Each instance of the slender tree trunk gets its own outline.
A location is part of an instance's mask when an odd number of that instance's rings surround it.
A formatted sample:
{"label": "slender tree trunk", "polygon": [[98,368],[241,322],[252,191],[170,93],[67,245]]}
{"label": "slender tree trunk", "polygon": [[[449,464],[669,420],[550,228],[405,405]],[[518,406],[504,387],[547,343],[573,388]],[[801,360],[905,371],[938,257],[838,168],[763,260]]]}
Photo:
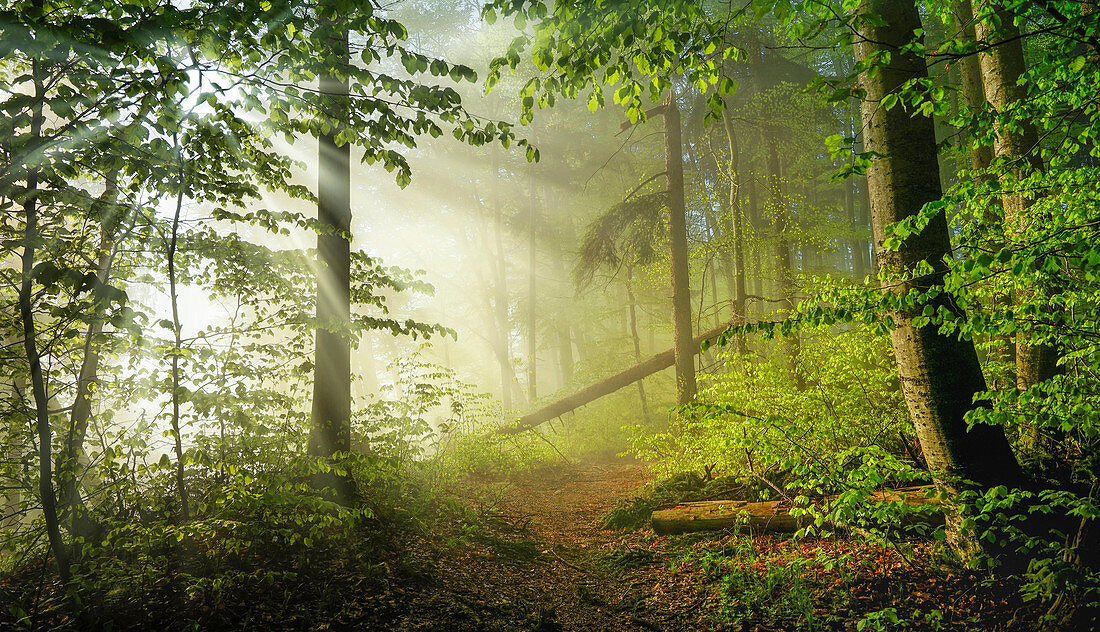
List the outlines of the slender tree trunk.
{"label": "slender tree trunk", "polygon": [[[993,46],[979,56],[985,98],[994,109],[1001,115],[1011,106],[1027,97],[1027,89],[1018,82],[1026,70],[1019,30],[1014,24],[1012,11],[1000,9],[994,13],[999,24],[995,29],[989,20],[979,20],[975,25],[975,32],[978,39]],[[1024,177],[1030,172],[1042,172],[1043,164],[1038,152],[1038,135],[1035,126],[1028,121],[1017,120],[1010,125],[999,125],[993,147],[993,155],[1008,162],[1016,178]],[[1028,331],[1020,331],[1016,338],[1016,385],[1021,390],[1025,390],[1054,376],[1057,371],[1058,352],[1054,346],[1043,344],[1032,344]],[[1025,193],[1015,193],[1002,196],[1005,236],[1008,243],[1019,242],[1033,223],[1040,220],[1031,216],[1030,208],[1034,199]],[[1034,291],[1022,288],[1017,293],[1018,302],[1025,302],[1036,295]],[[973,0],[973,14],[978,15],[984,2]]]}
{"label": "slender tree trunk", "polygon": [[374,336],[368,332],[364,332],[357,348],[357,354],[360,359],[359,364],[359,373],[363,381],[363,390],[367,393],[373,393],[378,391],[380,383],[378,376],[377,360],[375,356],[374,347]]}
{"label": "slender tree trunk", "polygon": [[[735,303],[737,282],[736,277],[736,269],[734,264],[733,241],[734,232],[732,224],[732,212],[728,198],[721,198],[720,203],[720,210],[719,225],[721,229],[719,235],[723,242],[723,247],[719,250],[720,264],[727,292],[727,301],[730,311],[729,320],[735,319],[736,309]],[[723,316],[720,309],[716,314],[720,320]],[[720,174],[723,168],[715,162]],[[736,189],[736,182],[732,186]],[[715,156],[716,162],[719,157]]]}
{"label": "slender tree trunk", "polygon": [[[498,331],[498,343],[495,352],[501,369],[502,403],[506,410],[513,408],[515,391],[518,387],[515,370],[512,360],[511,324],[508,311],[509,296],[507,282],[507,263],[504,252],[503,231],[504,218],[501,204],[498,199],[494,204],[493,235],[495,246],[494,258],[492,265],[494,276],[494,313]],[[494,178],[499,179],[499,167],[494,160]],[[523,397],[521,390],[519,400]]]}
{"label": "slender tree trunk", "polygon": [[[229,323],[232,331],[228,347],[222,354],[223,360],[220,367],[218,381],[221,388],[227,388],[228,384],[227,380],[230,369],[230,364],[233,362],[241,332],[239,327],[240,317],[243,305],[243,292],[238,290],[234,314]],[[228,481],[227,467],[227,448],[226,417],[225,413],[226,403],[220,398],[214,409],[214,415],[218,423],[219,435],[219,457],[217,467],[218,474],[217,478],[218,484],[224,484]]]}
{"label": "slender tree trunk", "polygon": [[[716,265],[712,259],[707,265],[706,269],[708,276],[708,284],[712,298],[713,314],[713,324],[717,325],[722,321],[723,311],[721,307],[723,302],[720,297],[718,289]],[[720,236],[717,230],[711,230],[712,239],[717,240]]]}
{"label": "slender tree trunk", "polygon": [[[25,222],[21,282],[18,298],[24,338],[24,349],[28,362],[35,408],[36,427],[39,444],[39,489],[49,545],[54,555],[62,582],[67,584],[70,578],[69,554],[61,536],[52,472],[52,430],[49,418],[49,399],[37,344],[37,330],[32,308],[33,272],[36,258],[35,245],[41,238],[38,225],[38,186],[40,171],[36,165],[26,170],[27,195],[23,203]],[[44,123],[44,109],[45,89],[39,60],[31,60],[31,67],[34,95],[29,133],[31,138],[37,141],[41,136]],[[39,13],[42,8],[40,1],[35,7]],[[39,156],[32,156],[32,160],[37,160]]]}
{"label": "slender tree trunk", "polygon": [[[860,11],[880,16],[885,23],[862,21],[855,45],[857,59],[864,60],[886,51],[892,54],[891,64],[880,67],[875,75],[862,74],[860,86],[866,93],[861,107],[867,149],[879,155],[868,170],[875,240],[880,268],[887,273],[909,272],[919,265],[930,265],[933,273],[893,286],[899,295],[941,285],[946,269],[945,259],[951,251],[945,214],[937,214],[920,234],[907,239],[896,252],[882,247],[888,225],[916,214],[925,204],[940,199],[941,193],[933,119],[911,113],[899,104],[887,111],[880,106],[882,99],[907,81],[928,77],[924,59],[900,50],[921,26],[916,3],[893,0],[863,0]],[[1011,486],[1021,480],[1018,466],[1001,426],[979,424],[968,430],[965,414],[982,403],[974,403],[974,395],[987,389],[973,343],[940,333],[935,323],[917,327],[913,320],[921,314],[922,305],[891,314],[895,324],[891,339],[908,408],[930,471],[949,492],[957,491],[956,479],[968,480],[983,488],[1004,484]],[[951,545],[965,559],[970,559],[981,545],[963,525],[958,512],[948,512],[948,534]],[[942,293],[931,305],[959,311],[948,295]]]}
{"label": "slender tree trunk", "polygon": [[[571,327],[567,319],[559,318],[553,327],[557,363],[560,383],[558,387],[564,387],[573,378],[574,356],[572,345]],[[571,220],[567,220],[563,229],[556,239],[551,239],[549,244],[552,255],[552,262],[555,267],[558,279],[568,279],[566,255],[562,244],[574,244],[575,234],[572,228]],[[557,198],[551,204],[551,199],[548,194],[544,196],[546,209],[552,209],[557,208],[558,204]],[[562,289],[563,293],[572,290]]]}
{"label": "slender tree trunk", "polygon": [[506,410],[512,409],[511,369],[511,365],[500,323],[500,315],[496,307],[499,296],[499,279],[496,255],[490,241],[488,219],[484,218],[478,225],[482,247],[481,251],[487,254],[485,262],[489,269],[490,279],[483,275],[480,266],[475,268],[478,281],[477,286],[481,291],[485,313],[484,321],[487,325],[484,336],[497,363],[500,370],[501,398],[502,407]]}
{"label": "slender tree trunk", "polygon": [[[868,182],[866,176],[861,176],[850,179],[857,188],[855,194],[859,229],[863,231],[872,232],[871,221],[871,207]],[[876,250],[873,243],[873,235],[869,238],[858,240],[860,259],[860,263],[864,270],[873,273],[877,268]],[[865,152],[864,132],[861,121],[859,110],[860,106],[857,101],[853,122],[855,142],[854,147],[855,154]]]}
{"label": "slender tree trunk", "polygon": [[177,195],[176,206],[172,222],[170,239],[167,251],[167,261],[174,342],[171,359],[172,390],[171,394],[172,406],[171,428],[176,458],[176,474],[177,492],[179,497],[181,517],[184,522],[190,520],[188,496],[185,483],[185,468],[180,423],[180,368],[179,363],[181,352],[181,325],[178,308],[177,278],[175,262],[178,242],[179,225],[184,193],[183,181],[184,171],[181,158],[178,174],[178,182],[180,189]]}
{"label": "slender tree trunk", "polygon": [[[959,70],[961,91],[963,102],[972,111],[981,111],[987,104],[983,82],[981,66],[976,55],[961,57],[956,65]],[[971,0],[960,0],[954,5],[953,18],[958,37],[969,42],[975,41],[975,27],[971,4]],[[969,159],[971,172],[984,173],[991,165],[993,158],[993,147],[985,143],[971,142],[969,148]],[[1012,337],[997,337],[994,347],[994,353],[1001,362],[1015,365],[1015,346]],[[1001,206],[990,203],[983,217],[983,222],[992,227],[1001,225]],[[1004,246],[1004,240],[998,236],[988,246],[995,251]],[[990,307],[996,309],[998,304],[1009,300],[1007,296],[994,296]],[[1015,371],[1012,370],[1012,380],[1015,381]],[[998,233],[991,229],[990,234]]]}
{"label": "slender tree trunk", "polygon": [[[101,339],[106,313],[106,302],[95,300],[92,305],[76,386],[77,390],[70,413],[70,420],[63,453],[57,466],[60,491],[60,510],[63,522],[67,521],[70,532],[77,539],[90,540],[98,534],[100,526],[89,514],[80,495],[80,462],[90,420],[93,391],[98,385],[98,373],[101,357]],[[120,233],[132,230],[135,218],[129,208],[124,209],[118,205],[120,167],[108,171],[104,179],[104,190],[91,206],[90,214],[100,220],[100,241],[95,273],[99,283],[105,286],[109,283]],[[152,102],[145,102],[119,136],[124,136],[143,121],[152,107]],[[128,225],[122,230],[123,221]]]}
{"label": "slender tree trunk", "polygon": [[[732,292],[732,321],[736,323],[747,323],[746,304],[746,286],[744,252],[744,220],[739,202],[740,162],[740,149],[728,106],[722,112],[723,127],[727,140],[730,157],[729,169],[727,175],[729,182],[728,206],[729,210],[729,227],[734,271]],[[738,333],[737,342],[738,352],[743,355],[748,352],[745,336]]]}
{"label": "slender tree trunk", "polygon": [[[843,204],[853,233],[858,232],[859,219],[855,203],[855,184],[850,176],[844,183],[843,196]],[[859,239],[854,235],[849,241],[849,247],[851,251],[851,267],[853,279],[858,281],[863,279],[866,273],[863,269],[862,263],[859,252],[860,248]]]}
{"label": "slender tree trunk", "polygon": [[[712,218],[709,206],[705,207],[709,224],[714,223],[714,238],[722,240],[722,246],[715,251],[718,258],[726,290],[726,298],[725,303],[729,304],[730,316],[725,320],[732,320],[735,314],[736,276],[736,271],[734,263],[733,240],[734,235],[731,198],[735,204],[738,183],[731,180],[730,185],[733,196],[724,196],[719,198],[719,215],[716,220]],[[729,169],[725,168],[718,153],[711,146],[709,155],[713,163],[715,184],[730,173]],[[722,322],[725,316],[719,308],[715,314],[718,322]],[[718,292],[714,290],[715,304],[719,304]]]}
{"label": "slender tree trunk", "polygon": [[[628,267],[626,277],[626,288],[628,300],[630,332],[633,344],[634,354],[634,359],[636,364],[641,362],[641,345],[637,326],[636,299],[632,287],[633,269]],[[644,421],[649,422],[650,418],[647,399],[644,387],[643,379],[638,379],[636,383],[642,409]]]}
{"label": "slender tree trunk", "polygon": [[[778,295],[782,302],[779,304],[789,313],[793,313],[795,308],[794,276],[791,267],[790,246],[788,237],[789,221],[788,203],[782,189],[782,176],[778,148],[778,141],[773,135],[769,135],[767,162],[769,194],[769,205],[772,217],[772,228],[775,241],[774,249]],[[788,366],[797,388],[802,391],[805,387],[805,380],[798,364],[800,352],[799,332],[793,332],[783,338],[788,361]]]}
{"label": "slender tree trunk", "polygon": [[754,271],[753,282],[753,295],[757,297],[757,301],[764,296],[764,271],[760,254],[761,244],[760,237],[763,225],[761,216],[756,174],[751,172],[747,180],[749,209],[749,223],[756,238],[752,251],[753,267]]}
{"label": "slender tree trunk", "polygon": [[[852,175],[845,180],[844,201],[854,235],[851,241],[853,278],[858,282],[862,282],[868,273],[867,244],[858,234],[865,230],[867,226],[864,210],[857,206],[857,189],[862,182],[864,192],[866,188],[866,183],[865,178]],[[850,112],[851,118],[850,129],[853,137],[857,136],[859,129],[859,116],[858,105],[855,105]],[[857,149],[853,143],[852,154],[853,162]]]}
{"label": "slender tree trunk", "polygon": [[[337,142],[336,135],[342,128],[340,122],[345,120],[349,85],[346,74],[323,72],[318,80],[327,116],[334,124],[332,133],[319,137],[318,220],[321,231],[318,236],[317,315],[315,374],[313,389],[312,426],[308,449],[309,454],[320,457],[331,457],[334,453],[351,450],[350,419],[351,415],[350,273],[351,195],[350,172],[350,145]],[[347,29],[329,23],[331,59],[341,65],[350,63]],[[349,482],[334,476],[318,477],[315,484],[335,490],[339,501],[349,501]]]}
{"label": "slender tree trunk", "polygon": [[[699,294],[699,302],[696,314],[698,321],[694,328],[701,328],[703,324],[703,317],[709,307],[714,318],[713,326],[722,322],[721,303],[717,287],[717,265],[713,249],[705,259]],[[688,125],[689,135],[695,135],[695,143],[689,138],[686,148],[690,166],[692,172],[698,174],[701,184],[705,188],[708,177],[698,151],[698,139],[704,130]],[[710,204],[703,204],[701,208],[704,220],[706,240],[712,246],[721,236],[721,229]],[[709,364],[713,362],[713,352],[709,349],[703,353],[704,360]],[[708,289],[712,299],[709,305],[706,301]],[[719,174],[716,170],[714,177],[716,182]]]}
{"label": "slender tree trunk", "polygon": [[536,338],[537,322],[536,316],[537,286],[537,236],[536,231],[537,209],[535,194],[535,179],[532,171],[530,178],[529,221],[529,245],[528,310],[527,337],[528,347],[527,351],[528,359],[527,375],[528,389],[528,401],[534,403],[537,399],[537,342]]}
{"label": "slender tree trunk", "polygon": [[[986,102],[979,59],[972,55],[962,57],[957,64],[960,75],[961,92],[965,103],[972,111],[982,109]],[[967,41],[975,41],[975,28],[971,6],[971,0],[960,0],[954,5],[953,20],[959,37]],[[990,168],[993,156],[992,146],[982,143],[971,143],[969,148],[970,168],[975,171],[981,171]]]}
{"label": "slender tree trunk", "polygon": [[[66,522],[73,538],[89,540],[97,533],[98,525],[89,516],[80,494],[80,461],[92,411],[92,395],[98,383],[98,372],[101,356],[101,339],[107,303],[97,300],[93,303],[84,340],[82,358],[76,385],[77,390],[71,410],[64,451],[57,465],[60,492],[59,507],[62,521]],[[103,213],[100,220],[100,241],[95,273],[99,283],[106,285],[110,280],[119,225],[123,219],[118,211],[118,168],[107,173],[104,191],[96,201],[93,212]]]}
{"label": "slender tree trunk", "polygon": [[865,177],[860,195],[863,226],[871,230],[872,238],[864,242],[862,253],[869,265],[869,269],[873,271],[878,269],[879,264],[877,254],[878,250],[874,242],[873,229],[873,213],[870,195],[870,184]]}
{"label": "slender tree trunk", "polygon": [[697,390],[694,361],[694,356],[698,351],[693,344],[690,290],[689,255],[684,189],[683,164],[680,122],[680,113],[674,92],[670,92],[664,109],[666,168],[669,199],[669,221],[673,327],[678,403],[682,405],[692,402],[695,398]]}

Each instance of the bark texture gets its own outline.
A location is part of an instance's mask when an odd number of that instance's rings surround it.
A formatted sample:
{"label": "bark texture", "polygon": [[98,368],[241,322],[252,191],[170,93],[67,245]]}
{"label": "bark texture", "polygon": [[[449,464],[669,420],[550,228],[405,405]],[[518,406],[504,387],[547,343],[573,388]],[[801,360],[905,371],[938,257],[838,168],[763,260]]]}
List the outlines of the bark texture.
{"label": "bark texture", "polygon": [[[963,102],[971,111],[976,112],[983,110],[987,104],[983,82],[981,65],[977,55],[969,55],[959,59],[957,66],[959,70],[961,91]],[[974,42],[976,37],[971,0],[961,0],[954,5],[953,18],[957,38],[967,42]],[[991,166],[993,159],[993,147],[987,143],[971,141],[969,148],[970,169],[977,174],[984,174]],[[1015,346],[1013,337],[1004,336],[998,338],[993,352],[998,360],[1008,365],[1015,365]],[[984,212],[983,221],[991,227],[1001,225],[1003,211],[998,200],[996,204],[990,203]],[[1002,236],[992,237],[989,248],[995,252],[1005,245]],[[1007,296],[1002,295],[991,298],[992,308],[1007,301]],[[1009,378],[1015,383],[1015,370]],[[978,175],[976,179],[988,177],[987,175]]]}
{"label": "bark texture", "polygon": [[[881,27],[862,19],[855,45],[856,59],[865,60],[887,50],[892,56],[891,63],[880,68],[873,76],[863,74],[860,86],[867,92],[861,107],[867,149],[878,154],[868,171],[876,252],[881,271],[902,274],[927,263],[932,269],[931,274],[893,285],[898,295],[939,286],[947,269],[943,259],[951,252],[945,215],[938,213],[921,233],[910,237],[895,251],[882,248],[888,225],[918,213],[924,205],[941,197],[933,120],[905,109],[900,103],[888,110],[881,106],[882,99],[909,80],[928,76],[924,59],[900,50],[921,26],[915,3],[895,0],[863,0],[860,11],[880,16],[885,22]],[[956,478],[968,480],[983,488],[1003,484],[1013,485],[1020,479],[1018,465],[1001,426],[979,425],[968,431],[964,415],[976,406],[973,395],[987,388],[973,343],[940,334],[936,325],[916,326],[913,321],[920,313],[920,307],[892,314],[896,326],[890,334],[905,397],[929,470],[951,491]],[[970,558],[978,544],[971,535],[962,531],[957,514],[948,517],[950,543],[965,558]],[[931,306],[958,309],[941,293]]]}

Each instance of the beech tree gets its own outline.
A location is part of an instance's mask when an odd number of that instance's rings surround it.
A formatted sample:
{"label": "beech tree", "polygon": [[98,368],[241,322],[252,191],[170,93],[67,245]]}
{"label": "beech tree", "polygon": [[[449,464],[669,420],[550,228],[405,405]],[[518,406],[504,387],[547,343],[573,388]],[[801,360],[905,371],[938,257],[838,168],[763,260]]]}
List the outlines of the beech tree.
{"label": "beech tree", "polygon": [[[888,227],[920,213],[924,206],[942,198],[933,119],[897,102],[897,92],[912,81],[928,77],[924,59],[912,51],[911,44],[923,42],[918,34],[921,24],[916,3],[887,0],[864,0],[854,19],[859,31],[854,43],[857,58],[865,70],[858,85],[864,92],[861,105],[866,150],[874,156],[867,170],[879,271],[893,279],[892,290],[897,300],[890,335],[908,408],[928,466],[947,490],[973,483],[983,488],[1020,483],[1019,467],[1001,426],[980,424],[968,429],[966,414],[983,403],[974,398],[987,390],[973,342],[941,333],[937,323],[917,324],[913,321],[927,310],[959,310],[948,293],[943,292],[943,278],[947,271],[945,259],[952,251],[944,212],[934,214],[919,233],[909,236],[892,247],[887,247]],[[966,558],[974,556],[979,540],[964,528],[959,513],[949,515],[949,537],[953,547]]]}
{"label": "beech tree", "polygon": [[[1041,172],[1044,167],[1041,159],[1038,133],[1034,124],[1027,120],[1004,120],[1004,115],[1012,105],[1027,97],[1028,91],[1023,47],[1016,13],[993,2],[973,0],[971,4],[976,38],[987,50],[977,55],[984,96],[1000,120],[996,126],[992,152],[1014,178],[1021,179],[1031,172]],[[1015,338],[1016,385],[1021,390],[1026,390],[1052,377],[1057,369],[1058,354],[1056,348],[1048,344],[1033,344],[1027,332],[1022,331]],[[1028,224],[1042,221],[1041,214],[1029,211],[1035,196],[1026,192],[1005,194],[1001,199],[1005,242],[1011,243],[1026,235]],[[974,158],[974,162],[981,163],[989,158]],[[1018,292],[1029,293],[1028,288],[1020,288]]]}

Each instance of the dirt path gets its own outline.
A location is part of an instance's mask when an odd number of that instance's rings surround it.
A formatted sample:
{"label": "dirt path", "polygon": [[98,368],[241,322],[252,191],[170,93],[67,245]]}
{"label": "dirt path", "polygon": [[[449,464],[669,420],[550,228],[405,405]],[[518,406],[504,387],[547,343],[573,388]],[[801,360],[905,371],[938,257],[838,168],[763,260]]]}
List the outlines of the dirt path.
{"label": "dirt path", "polygon": [[641,534],[624,534],[599,528],[599,518],[651,478],[644,466],[624,462],[549,468],[508,481],[482,482],[462,491],[480,516],[479,526],[432,563],[434,591],[400,625],[401,630],[491,630],[572,631],[703,630],[698,611],[704,589],[695,582],[679,582],[649,545],[637,542]]}
{"label": "dirt path", "polygon": [[536,535],[554,544],[586,548],[593,542],[605,541],[609,533],[598,528],[597,523],[618,501],[632,496],[634,492],[652,478],[648,469],[641,465],[629,463],[584,464],[573,467],[542,470],[515,480],[507,489],[500,507],[501,513],[529,519],[528,528]]}

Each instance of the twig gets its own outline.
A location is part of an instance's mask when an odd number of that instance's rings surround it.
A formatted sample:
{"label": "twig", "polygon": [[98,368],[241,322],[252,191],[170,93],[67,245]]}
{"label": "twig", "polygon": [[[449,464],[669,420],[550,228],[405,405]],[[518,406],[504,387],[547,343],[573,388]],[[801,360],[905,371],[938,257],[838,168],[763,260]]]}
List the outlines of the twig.
{"label": "twig", "polygon": [[586,572],[585,569],[570,562],[561,557],[554,549],[552,545],[547,551],[555,558],[560,562],[564,564],[569,567],[582,572]]}
{"label": "twig", "polygon": [[558,449],[556,445],[552,443],[549,439],[542,435],[536,428],[531,428],[532,432],[550,446],[563,460],[566,465],[572,465],[572,462]]}

